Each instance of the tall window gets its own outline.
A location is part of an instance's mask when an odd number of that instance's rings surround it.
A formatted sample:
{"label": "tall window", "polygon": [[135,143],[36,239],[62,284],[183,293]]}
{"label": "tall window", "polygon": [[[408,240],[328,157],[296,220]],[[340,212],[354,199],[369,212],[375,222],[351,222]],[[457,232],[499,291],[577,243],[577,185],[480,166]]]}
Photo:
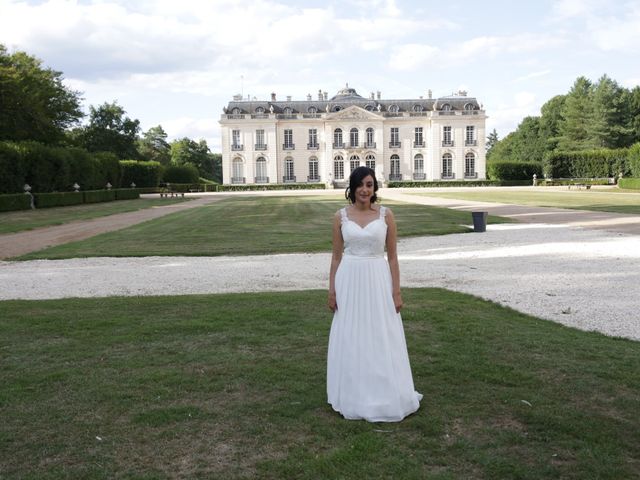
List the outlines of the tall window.
{"label": "tall window", "polygon": [[256,150],[260,149],[264,149],[266,148],[265,139],[265,133],[263,129],[259,129],[257,130],[256,131],[256,144],[255,146]]}
{"label": "tall window", "polygon": [[400,160],[398,155],[395,154],[391,156],[390,163],[390,170],[391,168],[390,176],[390,180],[401,180],[400,167]]}
{"label": "tall window", "polygon": [[268,183],[267,170],[267,165],[266,160],[263,156],[256,158],[256,176],[255,183]]}
{"label": "tall window", "polygon": [[360,158],[356,155],[354,155],[350,157],[350,172],[351,172],[360,166]]}
{"label": "tall window", "polygon": [[359,132],[357,128],[352,128],[350,131],[350,146],[353,147],[358,147],[359,139]]}
{"label": "tall window", "polygon": [[424,159],[422,154],[416,154],[414,158],[414,172],[418,174],[423,174],[424,172]]}
{"label": "tall window", "polygon": [[390,134],[391,133],[390,147],[400,147],[399,132],[399,128],[397,127],[393,127],[392,126]]}
{"label": "tall window", "polygon": [[443,146],[453,146],[452,135],[452,127],[450,126],[444,126],[443,129]]}
{"label": "tall window", "polygon": [[445,153],[442,157],[442,178],[453,178],[452,159],[452,155],[449,153]]}
{"label": "tall window", "polygon": [[366,147],[371,148],[375,148],[374,135],[374,129],[370,127],[366,129]]}
{"label": "tall window", "polygon": [[473,177],[476,175],[475,168],[475,155],[470,152],[465,155],[465,177]]}
{"label": "tall window", "polygon": [[338,155],[339,156],[334,157],[334,178],[337,179],[343,179],[344,177],[344,161],[342,156]]}
{"label": "tall window", "polygon": [[240,130],[232,130],[232,150],[237,150],[241,149],[242,146],[240,140]]}
{"label": "tall window", "polygon": [[422,147],[424,146],[423,139],[423,127],[415,127],[414,132],[414,147]]}
{"label": "tall window", "polygon": [[365,157],[365,166],[375,171],[376,163],[375,156],[371,154],[370,154]]}
{"label": "tall window", "polygon": [[293,158],[291,157],[287,157],[285,158],[284,167],[284,180],[287,181],[295,181],[294,170],[294,165]]}
{"label": "tall window", "polygon": [[466,126],[466,130],[465,143],[467,146],[471,146],[475,145],[475,130],[474,126]]}
{"label": "tall window", "polygon": [[318,171],[319,173],[318,164],[318,159],[315,157],[310,157],[309,162],[309,172],[308,181],[317,181],[319,180],[319,176]]}
{"label": "tall window", "polygon": [[343,144],[342,134],[342,130],[340,128],[336,128],[334,131],[334,148],[342,148]]}
{"label": "tall window", "polygon": [[293,130],[291,129],[285,129],[284,132],[284,143],[283,148],[286,149],[292,149],[294,148],[293,139]]}
{"label": "tall window", "polygon": [[315,129],[309,129],[308,134],[309,132],[309,137],[308,148],[318,148],[317,129],[313,128]]}
{"label": "tall window", "polygon": [[241,158],[235,157],[232,162],[232,183],[244,183],[245,179],[244,180],[244,175],[243,162]]}

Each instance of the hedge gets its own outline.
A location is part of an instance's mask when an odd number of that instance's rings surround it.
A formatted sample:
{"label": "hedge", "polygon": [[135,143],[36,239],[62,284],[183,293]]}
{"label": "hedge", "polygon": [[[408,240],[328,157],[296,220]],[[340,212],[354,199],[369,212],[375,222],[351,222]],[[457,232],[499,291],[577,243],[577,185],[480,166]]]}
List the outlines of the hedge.
{"label": "hedge", "polygon": [[136,187],[157,187],[159,183],[161,172],[161,163],[154,161],[121,160],[119,163],[121,172],[120,186],[125,188],[130,186],[132,182],[135,183]]}
{"label": "hedge", "polygon": [[22,193],[26,175],[25,163],[21,159],[20,153],[16,145],[8,142],[0,142],[0,193]]}
{"label": "hedge", "polygon": [[164,168],[162,176],[164,182],[187,184],[194,184],[199,182],[199,173],[197,168],[193,165],[171,165]]}
{"label": "hedge", "polygon": [[25,210],[30,209],[31,201],[31,197],[24,193],[20,194],[12,194],[0,195],[0,212],[9,211],[21,210]]}
{"label": "hedge", "polygon": [[325,189],[326,187],[324,183],[288,183],[286,184],[232,184],[218,185],[217,191],[244,191],[267,190],[285,190],[308,189]]}
{"label": "hedge", "polygon": [[202,192],[213,192],[218,191],[218,184],[212,183],[171,183],[160,183],[159,187],[163,191],[169,190],[175,192],[181,193],[185,193],[193,191]]}
{"label": "hedge", "polygon": [[510,181],[496,180],[449,181],[437,181],[397,181],[389,182],[385,185],[389,188],[425,188],[448,187],[471,187],[494,186],[525,186],[533,184],[531,180],[514,180]]}
{"label": "hedge", "polygon": [[61,206],[75,205],[83,203],[83,192],[57,192],[55,193],[34,193],[34,203],[37,208],[45,208]]}
{"label": "hedge", "polygon": [[619,188],[628,189],[640,189],[640,178],[621,178],[618,182],[618,186]]}
{"label": "hedge", "polygon": [[523,180],[532,181],[534,174],[541,178],[543,173],[542,165],[537,162],[521,162],[501,161],[499,162],[491,162],[487,164],[487,174],[490,179],[495,180]]}
{"label": "hedge", "polygon": [[628,149],[627,161],[627,165],[629,170],[630,175],[635,178],[640,178],[640,143],[636,143]]}
{"label": "hedge", "polygon": [[118,200],[136,199],[140,198],[141,189],[127,188],[121,189],[114,189],[115,195],[115,199]]}
{"label": "hedge", "polygon": [[627,159],[628,153],[628,149],[600,149],[574,152],[553,152],[545,156],[544,163],[544,172],[548,177],[559,178],[593,178],[616,177],[622,172],[624,176],[629,175],[629,169]]}
{"label": "hedge", "polygon": [[91,190],[82,192],[83,198],[84,203],[95,203],[112,201],[116,201],[116,195],[115,191],[111,190]]}

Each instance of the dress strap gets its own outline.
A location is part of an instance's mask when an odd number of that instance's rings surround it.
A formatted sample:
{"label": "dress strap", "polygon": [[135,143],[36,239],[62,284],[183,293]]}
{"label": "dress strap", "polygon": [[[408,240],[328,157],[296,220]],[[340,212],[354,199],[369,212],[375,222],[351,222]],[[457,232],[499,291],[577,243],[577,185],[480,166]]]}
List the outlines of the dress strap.
{"label": "dress strap", "polygon": [[380,206],[379,212],[380,214],[380,218],[383,219],[385,218],[387,208],[383,206]]}
{"label": "dress strap", "polygon": [[344,223],[348,221],[348,219],[346,211],[346,207],[341,209],[340,210],[341,219],[342,223]]}

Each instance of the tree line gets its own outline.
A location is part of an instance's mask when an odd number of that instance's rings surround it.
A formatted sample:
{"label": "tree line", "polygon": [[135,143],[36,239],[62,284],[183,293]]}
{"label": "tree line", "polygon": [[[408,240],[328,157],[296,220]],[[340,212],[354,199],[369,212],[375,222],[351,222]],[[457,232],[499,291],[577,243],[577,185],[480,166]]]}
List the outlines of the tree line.
{"label": "tree line", "polygon": [[167,134],[160,124],[150,128],[145,132],[141,131],[139,120],[130,118],[123,107],[115,101],[89,107],[88,121],[83,124],[82,120],[86,117],[82,110],[82,94],[64,85],[62,72],[56,71],[43,65],[41,60],[24,52],[18,51],[11,53],[0,43],[0,142],[37,142],[49,146],[82,148],[89,152],[109,152],[121,160],[155,161],[166,167],[177,166],[194,166],[201,177],[221,183],[222,170],[221,155],[212,153],[205,140],[194,140],[186,137],[169,142]]}
{"label": "tree line", "polygon": [[541,116],[526,116],[515,130],[500,140],[495,129],[487,137],[487,163],[508,161],[525,162],[542,162],[561,152],[582,152],[598,150],[611,150],[624,149],[640,142],[640,86],[629,89],[620,86],[615,80],[604,75],[595,83],[583,76],[578,77],[567,94],[554,96],[541,107]]}

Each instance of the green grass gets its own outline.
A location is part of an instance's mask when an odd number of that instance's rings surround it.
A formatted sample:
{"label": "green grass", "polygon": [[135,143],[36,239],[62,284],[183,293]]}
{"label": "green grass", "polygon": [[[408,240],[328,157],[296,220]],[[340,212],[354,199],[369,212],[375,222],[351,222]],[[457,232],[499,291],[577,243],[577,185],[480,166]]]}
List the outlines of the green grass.
{"label": "green grass", "polygon": [[3,479],[120,478],[409,479],[617,479],[637,477],[640,467],[640,343],[579,331],[521,314],[474,297],[438,289],[406,289],[403,316],[416,388],[425,395],[420,410],[400,423],[380,424],[344,420],[326,404],[325,382],[326,350],[331,317],[325,306],[326,291],[167,297],[80,299],[0,302],[0,416],[0,475]]}
{"label": "green grass", "polygon": [[0,234],[12,233],[44,227],[64,224],[74,221],[91,219],[121,213],[128,212],[170,204],[190,200],[180,198],[162,199],[156,198],[150,199],[143,198],[132,200],[122,200],[110,202],[50,208],[9,212],[0,212]]}
{"label": "green grass", "polygon": [[470,191],[440,192],[429,192],[411,193],[416,195],[448,198],[455,199],[513,204],[563,208],[633,214],[640,214],[640,192],[600,191],[596,189],[576,191],[543,191],[517,190],[504,188],[499,190],[495,189],[474,189]]}
{"label": "green grass", "polygon": [[[77,257],[116,256],[173,256],[177,255],[198,256],[237,255],[329,251],[331,247],[331,232],[333,217],[337,209],[345,205],[344,200],[321,197],[243,197],[223,200],[212,204],[172,214],[127,228],[93,237],[83,241],[61,245],[20,257],[20,259],[55,259]],[[399,236],[432,235],[467,232],[472,221],[469,213],[433,207],[409,204],[384,203],[392,207],[397,219]],[[507,221],[498,217],[490,217],[489,222]]]}

